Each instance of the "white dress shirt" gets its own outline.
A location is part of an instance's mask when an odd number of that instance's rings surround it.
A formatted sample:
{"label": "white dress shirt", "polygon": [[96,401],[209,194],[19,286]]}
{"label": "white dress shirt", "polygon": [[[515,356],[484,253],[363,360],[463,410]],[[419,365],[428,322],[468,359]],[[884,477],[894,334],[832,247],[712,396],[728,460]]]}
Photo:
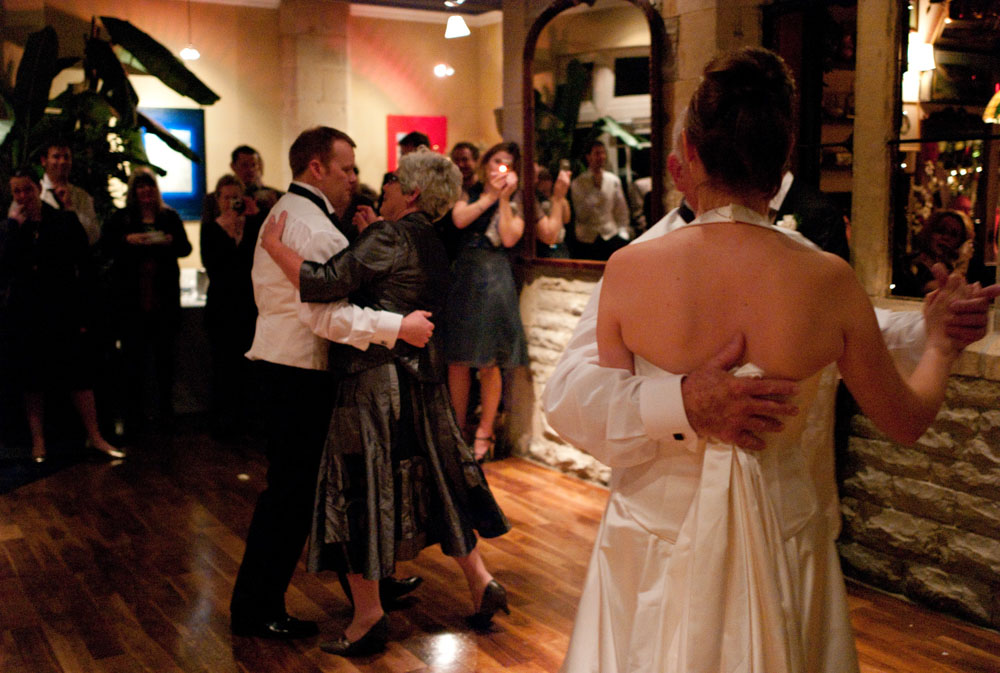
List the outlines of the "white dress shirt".
{"label": "white dress shirt", "polygon": [[[646,461],[663,452],[695,450],[698,438],[686,418],[681,391],[682,375],[639,376],[620,369],[600,367],[596,337],[597,312],[601,286],[599,281],[562,356],[546,385],[542,400],[548,422],[561,437],[611,467],[630,467]],[[875,311],[889,348],[912,359],[919,359],[925,337],[921,312]],[[643,241],[663,235],[686,224],[675,208],[636,241]],[[779,230],[802,241],[807,240],[795,231]],[[832,442],[832,414],[822,414],[830,419],[829,437]]]}
{"label": "white dress shirt", "polygon": [[608,171],[602,171],[601,187],[595,186],[592,172],[587,170],[572,181],[570,195],[574,211],[576,237],[581,243],[591,244],[599,237],[607,241],[616,235],[628,236],[627,229],[629,218],[628,208],[620,180],[616,175]]}
{"label": "white dress shirt", "polygon": [[[101,224],[97,216],[91,196],[84,190],[74,185],[69,185],[69,193],[70,207],[64,208],[75,213],[87,236],[89,244],[93,245],[99,240],[101,233]],[[53,191],[54,184],[46,173],[42,178],[40,183],[41,191],[41,201],[57,209],[64,209],[63,205],[59,202]],[[8,212],[8,217],[12,217],[17,206],[16,202],[12,202]]]}
{"label": "white dress shirt", "polygon": [[[327,368],[329,340],[351,345],[363,351],[373,342],[390,348],[395,344],[402,318],[399,314],[359,307],[344,300],[325,304],[302,303],[298,292],[267,252],[263,250],[258,236],[252,270],[252,279],[258,315],[253,343],[245,357],[299,368],[322,370]],[[282,212],[288,213],[282,241],[308,261],[325,262],[348,245],[348,241],[316,204],[302,196],[286,192],[269,212],[276,217]],[[333,209],[326,197],[316,188],[301,182],[294,183],[321,197],[330,213]]]}

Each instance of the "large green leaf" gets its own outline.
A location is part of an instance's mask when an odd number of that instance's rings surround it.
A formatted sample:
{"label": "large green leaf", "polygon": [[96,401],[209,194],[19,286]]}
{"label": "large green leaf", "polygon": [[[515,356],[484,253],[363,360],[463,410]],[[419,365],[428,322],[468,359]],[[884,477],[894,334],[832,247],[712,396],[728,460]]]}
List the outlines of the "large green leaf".
{"label": "large green leaf", "polygon": [[138,104],[138,96],[128,79],[124,68],[107,41],[97,38],[87,39],[85,50],[85,68],[89,71],[95,73],[101,82],[100,93],[105,96],[116,112],[120,125],[125,128],[131,128],[137,125],[136,109]]}
{"label": "large green leaf", "polygon": [[633,149],[644,149],[651,146],[650,141],[637,137],[619,124],[614,119],[605,116],[600,118],[594,123],[594,127],[619,139],[625,144]]}
{"label": "large green leaf", "polygon": [[152,133],[157,136],[162,140],[172,149],[180,153],[195,163],[201,163],[201,157],[193,151],[185,144],[156,121],[138,112],[139,121],[139,125],[145,128],[147,132]]}
{"label": "large green leaf", "polygon": [[157,77],[165,84],[179,93],[190,98],[203,105],[210,105],[218,101],[219,97],[188,69],[165,47],[149,35],[127,21],[111,17],[102,16],[101,21],[111,37],[112,42],[127,51],[133,62],[137,62],[146,72]]}
{"label": "large green leaf", "polygon": [[[50,25],[42,30],[29,35],[16,75],[13,98],[15,123],[25,129],[29,129],[42,118],[48,101],[52,80],[57,72],[58,52],[58,40],[55,31]],[[22,160],[27,157],[17,157]]]}

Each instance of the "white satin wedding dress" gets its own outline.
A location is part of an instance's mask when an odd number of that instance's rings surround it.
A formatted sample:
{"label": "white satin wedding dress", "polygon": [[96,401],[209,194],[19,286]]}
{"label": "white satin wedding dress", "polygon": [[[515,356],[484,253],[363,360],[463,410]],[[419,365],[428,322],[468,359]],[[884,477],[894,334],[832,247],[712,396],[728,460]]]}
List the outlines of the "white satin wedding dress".
{"label": "white satin wedding dress", "polygon": [[[767,450],[752,453],[720,442],[702,442],[696,452],[660,456],[644,464],[614,471],[609,500],[594,548],[563,673],[853,673],[859,672],[839,561],[834,545],[837,529],[832,457],[828,418],[802,413],[787,420],[783,432],[767,435]],[[799,384],[798,408],[811,409],[817,395],[830,395],[836,378],[833,364]],[[662,371],[636,356],[636,373],[653,374]],[[754,365],[744,365],[736,375],[754,376],[762,373]]]}

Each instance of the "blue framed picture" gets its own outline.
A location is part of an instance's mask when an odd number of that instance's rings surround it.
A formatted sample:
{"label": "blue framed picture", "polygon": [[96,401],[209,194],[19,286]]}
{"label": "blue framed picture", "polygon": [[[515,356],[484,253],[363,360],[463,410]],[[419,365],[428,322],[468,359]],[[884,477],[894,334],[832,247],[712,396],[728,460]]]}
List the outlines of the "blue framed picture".
{"label": "blue framed picture", "polygon": [[[205,162],[195,163],[167,146],[159,137],[143,130],[143,143],[150,162],[166,171],[167,175],[157,178],[164,201],[180,215],[183,220],[200,220],[206,189]],[[204,159],[205,153],[204,113],[202,109],[164,108],[140,108],[141,112],[164,127]]]}

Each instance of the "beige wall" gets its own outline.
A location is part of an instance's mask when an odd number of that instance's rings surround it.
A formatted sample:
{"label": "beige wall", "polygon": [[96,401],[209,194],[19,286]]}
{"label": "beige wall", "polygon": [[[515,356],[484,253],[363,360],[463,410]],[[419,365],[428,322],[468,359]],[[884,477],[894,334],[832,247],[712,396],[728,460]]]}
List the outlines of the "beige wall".
{"label": "beige wall", "polygon": [[[499,21],[471,20],[472,36],[445,41],[443,13],[431,15],[431,20],[411,20],[422,13],[400,12],[400,19],[350,15],[347,21],[347,53],[350,70],[345,130],[358,141],[358,163],[364,179],[377,188],[386,166],[386,116],[390,114],[441,115],[448,117],[448,146],[461,139],[486,147],[500,140],[493,111],[502,105],[502,25]],[[210,192],[218,178],[229,171],[231,149],[243,143],[257,147],[264,161],[266,183],[283,189],[291,177],[287,164],[288,138],[282,138],[290,92],[287,80],[295,75],[282,74],[283,52],[297,48],[295,41],[323,39],[314,25],[305,35],[281,38],[279,10],[193,1],[191,39],[203,57],[186,65],[221,97],[215,105],[205,107],[207,188]],[[188,42],[187,3],[176,0],[33,0],[26,5],[4,0],[4,63],[19,59],[24,35],[49,23],[57,29],[62,56],[82,55],[83,35],[88,33],[92,16],[111,15],[131,22],[176,53]],[[198,108],[196,103],[175,93],[152,76],[131,76],[143,107]],[[65,71],[55,82],[53,94],[84,78],[81,69]],[[456,70],[454,77],[439,79],[431,71],[438,62],[450,63]],[[198,254],[192,254],[188,263],[198,264]]]}
{"label": "beige wall", "polygon": [[[456,141],[465,140],[485,147],[499,141],[492,110],[501,104],[502,54],[499,23],[471,28],[472,36],[445,41],[443,23],[416,22],[351,16],[349,28],[350,81],[349,132],[358,144],[356,154],[363,181],[377,189],[386,167],[387,150],[386,115],[447,116],[447,147],[438,149],[446,152]],[[456,70],[452,77],[438,78],[431,72],[437,63],[449,64]]]}
{"label": "beige wall", "polygon": [[[265,180],[270,184],[280,185],[288,180],[286,148],[282,148],[280,133],[275,133],[281,110],[278,73],[279,49],[275,29],[277,10],[192,2],[192,41],[202,54],[201,59],[186,65],[222,99],[205,109],[207,187],[211,190],[216,180],[229,170],[229,153],[239,144],[251,144],[260,151],[265,163]],[[187,4],[176,0],[46,0],[46,21],[58,29],[61,53],[77,55],[83,50],[81,37],[88,29],[91,16],[107,15],[130,21],[176,53],[187,43]],[[177,94],[153,77],[137,75],[132,77],[142,106],[198,108],[196,103]],[[67,81],[80,81],[81,72],[63,73],[54,91],[61,91]]]}

